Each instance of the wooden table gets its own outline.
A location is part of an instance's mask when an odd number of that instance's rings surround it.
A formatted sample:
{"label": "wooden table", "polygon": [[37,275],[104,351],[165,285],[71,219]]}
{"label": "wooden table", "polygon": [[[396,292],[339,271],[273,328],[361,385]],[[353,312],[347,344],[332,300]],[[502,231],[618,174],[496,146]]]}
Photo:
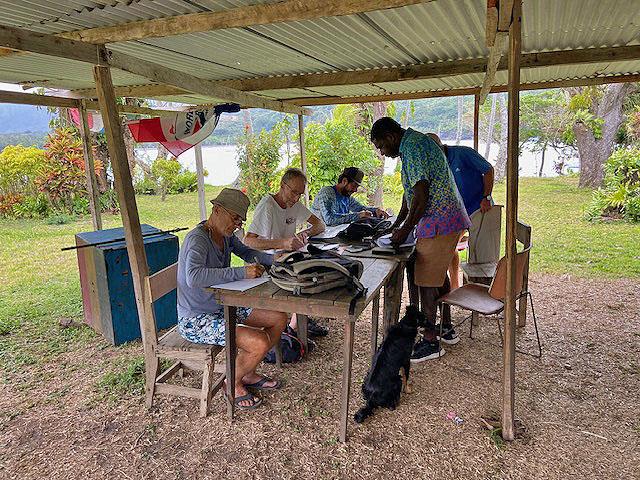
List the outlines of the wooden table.
{"label": "wooden table", "polygon": [[[217,301],[224,306],[226,327],[226,377],[230,379],[235,378],[235,362],[232,353],[236,351],[235,333],[236,319],[236,307],[240,306],[286,312],[294,312],[300,315],[310,315],[344,320],[344,359],[339,427],[339,437],[342,442],[346,442],[351,381],[354,328],[356,320],[369,304],[373,302],[372,322],[378,325],[380,289],[384,287],[384,325],[397,321],[400,311],[404,265],[404,256],[393,258],[372,258],[365,256],[358,256],[364,267],[361,282],[367,290],[365,295],[357,300],[354,309],[350,311],[353,296],[345,289],[336,289],[314,295],[296,296],[268,282],[243,292],[220,289],[213,289]],[[227,381],[228,398],[235,398],[234,381]],[[233,419],[234,407],[233,402],[228,402],[228,415]],[[377,327],[375,336],[372,328],[372,341],[377,338]]]}

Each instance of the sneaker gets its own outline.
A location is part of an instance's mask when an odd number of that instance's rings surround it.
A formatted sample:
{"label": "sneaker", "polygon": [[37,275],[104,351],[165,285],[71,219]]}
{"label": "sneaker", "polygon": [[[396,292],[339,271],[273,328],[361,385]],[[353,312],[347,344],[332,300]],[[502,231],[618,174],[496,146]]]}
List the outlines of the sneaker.
{"label": "sneaker", "polygon": [[443,326],[443,333],[441,338],[439,334],[439,325],[436,330],[436,338],[442,342],[451,345],[457,344],[460,340],[459,336],[454,329],[453,326]]}
{"label": "sneaker", "polygon": [[322,337],[327,336],[329,332],[329,328],[325,326],[318,324],[314,319],[308,319],[307,333],[309,337]]}
{"label": "sneaker", "polygon": [[420,363],[427,360],[437,359],[445,354],[445,350],[441,347],[437,341],[431,341],[424,339],[422,339],[414,345],[414,349],[410,359],[411,363]]}

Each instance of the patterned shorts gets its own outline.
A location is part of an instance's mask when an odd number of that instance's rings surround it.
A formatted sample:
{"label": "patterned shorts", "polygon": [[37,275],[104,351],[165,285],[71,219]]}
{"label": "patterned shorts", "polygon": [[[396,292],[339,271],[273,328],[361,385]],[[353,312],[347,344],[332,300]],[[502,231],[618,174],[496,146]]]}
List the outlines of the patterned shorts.
{"label": "patterned shorts", "polygon": [[[225,345],[225,325],[224,310],[217,313],[205,313],[192,317],[178,317],[177,331],[181,336],[192,343]],[[251,312],[251,308],[241,307],[237,307],[237,324],[244,323]]]}

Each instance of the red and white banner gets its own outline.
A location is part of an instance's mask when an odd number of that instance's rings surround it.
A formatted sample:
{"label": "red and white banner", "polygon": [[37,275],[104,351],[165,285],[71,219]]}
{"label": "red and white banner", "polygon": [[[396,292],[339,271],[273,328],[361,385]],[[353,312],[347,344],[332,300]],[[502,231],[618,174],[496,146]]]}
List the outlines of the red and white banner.
{"label": "red and white banner", "polygon": [[236,112],[240,110],[239,106],[234,104],[225,104],[210,108],[185,112],[178,112],[172,115],[126,122],[136,142],[159,142],[176,157],[182,153],[206,139],[214,130],[217,125],[221,112]]}
{"label": "red and white banner", "polygon": [[[98,133],[102,131],[104,127],[102,118],[99,112],[87,111],[87,119],[89,128],[91,132]],[[70,108],[69,110],[71,119],[74,124],[80,129],[81,123],[81,116],[78,108]]]}

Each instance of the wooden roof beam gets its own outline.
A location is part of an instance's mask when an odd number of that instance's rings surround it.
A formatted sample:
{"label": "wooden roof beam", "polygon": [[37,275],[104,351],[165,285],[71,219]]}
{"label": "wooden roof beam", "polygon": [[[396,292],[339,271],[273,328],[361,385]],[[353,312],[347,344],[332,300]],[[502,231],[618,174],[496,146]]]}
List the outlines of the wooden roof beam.
{"label": "wooden roof beam", "polygon": [[[31,105],[70,108],[80,108],[81,102],[79,99],[45,95],[0,90],[0,103],[5,103]],[[134,114],[157,116],[170,114],[174,114],[178,110],[160,109],[128,105],[118,105],[118,109],[119,113]],[[87,109],[99,111],[99,106],[97,101],[85,101],[85,105]]]}
{"label": "wooden roof beam", "polygon": [[[211,83],[242,91],[260,91],[265,90],[377,83],[445,77],[461,74],[480,73],[486,72],[487,59],[477,59],[441,62],[411,66],[354,71],[271,77],[259,77],[241,80],[215,81]],[[640,45],[618,47],[599,48],[523,54],[521,60],[521,68],[531,68],[560,65],[598,63],[640,59]],[[147,98],[187,94],[187,89],[166,85],[144,85],[116,87],[116,95],[121,96]],[[73,90],[79,97],[95,98],[95,89]],[[507,69],[506,59],[501,59],[497,66],[498,71]]]}
{"label": "wooden roof beam", "polygon": [[112,43],[156,37],[161,37],[231,28],[238,28],[275,23],[316,19],[326,17],[351,15],[379,10],[392,9],[420,3],[425,3],[434,0],[286,0],[279,2],[238,7],[224,11],[197,13],[154,19],[64,33],[59,35],[66,38],[93,43]]}
{"label": "wooden roof beam", "polygon": [[[481,88],[475,87],[457,89],[413,92],[371,96],[345,97],[328,96],[311,98],[307,97],[284,100],[300,105],[311,106],[378,102],[400,100],[435,98],[454,96],[474,95],[479,94]],[[545,89],[597,85],[613,83],[640,82],[640,74],[621,75],[570,79],[521,84],[521,91],[529,91]],[[490,93],[499,93],[508,91],[506,85],[491,87]]]}
{"label": "wooden roof beam", "polygon": [[95,65],[106,66],[118,69],[147,78],[154,82],[175,86],[199,94],[211,97],[219,98],[245,106],[269,109],[294,114],[307,114],[307,112],[293,105],[265,98],[255,94],[240,91],[179,71],[129,55],[112,51],[101,45],[72,40],[12,27],[0,26],[0,47],[10,48],[79,61]]}
{"label": "wooden roof beam", "polygon": [[490,90],[494,83],[498,67],[506,48],[509,28],[511,24],[512,20],[514,4],[514,0],[487,0],[486,37],[489,53],[486,71],[480,91],[479,96],[480,104],[483,104]]}

